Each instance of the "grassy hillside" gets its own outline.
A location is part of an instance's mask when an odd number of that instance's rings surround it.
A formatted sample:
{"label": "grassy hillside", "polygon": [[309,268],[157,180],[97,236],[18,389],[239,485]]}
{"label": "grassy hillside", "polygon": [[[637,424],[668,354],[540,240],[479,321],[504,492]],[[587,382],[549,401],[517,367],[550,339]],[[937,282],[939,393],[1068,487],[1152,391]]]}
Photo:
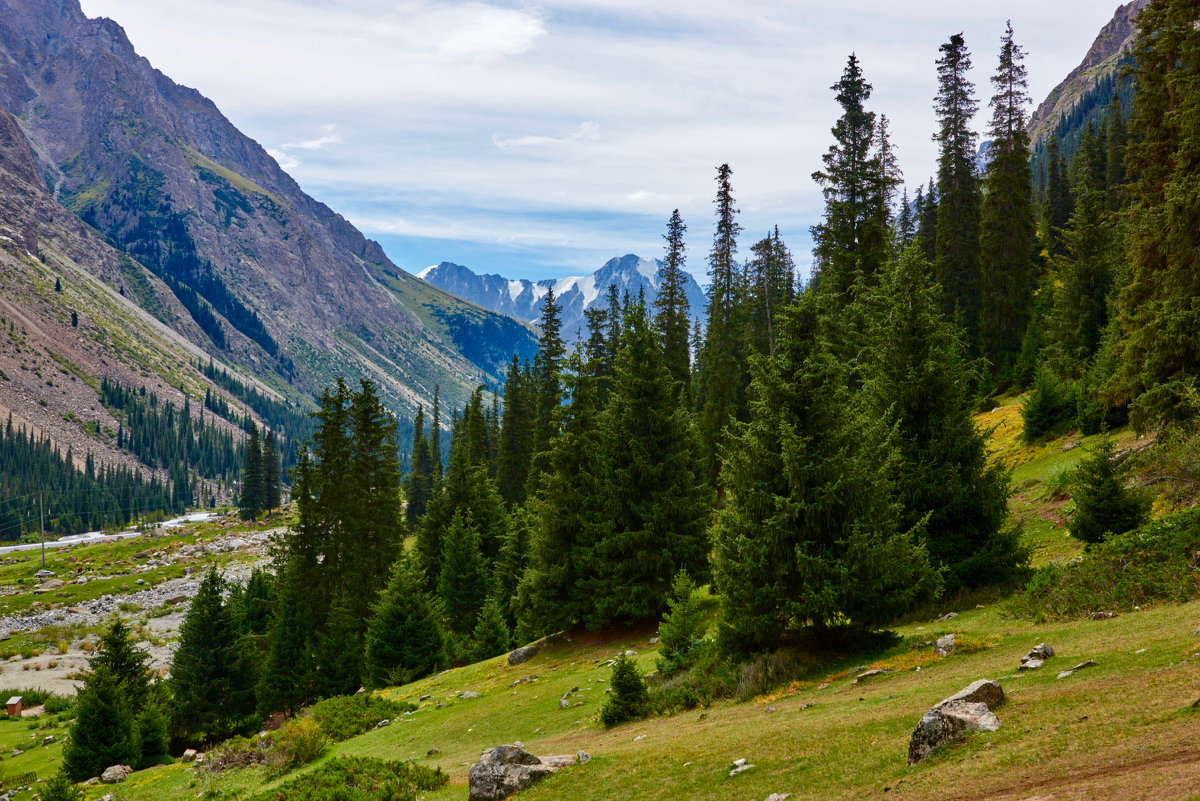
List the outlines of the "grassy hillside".
{"label": "grassy hillside", "polygon": [[[447,771],[452,781],[443,789],[422,794],[429,801],[466,798],[468,767],[486,747],[519,741],[534,754],[591,753],[592,761],[566,769],[522,794],[522,799],[762,799],[773,793],[791,793],[793,799],[901,798],[906,799],[1200,799],[1200,756],[1194,748],[1200,719],[1200,602],[1144,608],[1109,619],[1076,619],[1041,625],[1007,615],[1004,591],[989,596],[951,599],[897,626],[898,641],[872,652],[845,654],[800,670],[798,680],[769,694],[604,730],[597,717],[612,670],[602,663],[621,652],[634,649],[643,672],[654,670],[653,629],[575,635],[512,667],[503,656],[383,692],[387,698],[419,703],[419,709],[392,724],[328,748],[317,764],[339,755],[411,760]],[[1014,513],[1024,522],[1036,565],[1070,560],[1083,551],[1062,529],[1067,502],[1059,496],[1060,473],[1084,456],[1090,441],[1071,436],[1032,447],[1020,443],[1018,405],[1014,398],[979,420],[994,428],[990,450],[1014,469]],[[996,710],[1003,728],[937,752],[917,767],[906,767],[908,735],[926,709],[978,678],[999,679],[1009,699]],[[137,773],[115,790],[122,801],[194,797],[244,798],[293,777],[272,778],[257,767],[212,774],[178,763]],[[1018,674],[1021,655],[1043,640],[1058,652],[1041,670]],[[959,648],[947,658],[935,655],[931,642],[953,632]],[[1056,674],[1087,659],[1099,664],[1060,681]],[[891,668],[890,674],[858,683],[854,677],[865,668]],[[728,775],[734,759],[745,758],[756,767],[734,778]],[[559,698],[577,686],[568,708],[559,710]],[[1132,434],[1120,433],[1121,447],[1134,445]],[[93,799],[112,788],[92,790]]]}

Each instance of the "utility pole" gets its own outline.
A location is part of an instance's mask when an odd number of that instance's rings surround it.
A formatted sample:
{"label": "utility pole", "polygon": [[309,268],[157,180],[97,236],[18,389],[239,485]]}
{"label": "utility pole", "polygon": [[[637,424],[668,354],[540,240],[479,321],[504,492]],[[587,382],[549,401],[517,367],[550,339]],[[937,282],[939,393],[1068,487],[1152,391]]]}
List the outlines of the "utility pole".
{"label": "utility pole", "polygon": [[39,491],[39,516],[41,539],[41,558],[42,568],[45,569],[45,545],[44,522],[44,493]]}

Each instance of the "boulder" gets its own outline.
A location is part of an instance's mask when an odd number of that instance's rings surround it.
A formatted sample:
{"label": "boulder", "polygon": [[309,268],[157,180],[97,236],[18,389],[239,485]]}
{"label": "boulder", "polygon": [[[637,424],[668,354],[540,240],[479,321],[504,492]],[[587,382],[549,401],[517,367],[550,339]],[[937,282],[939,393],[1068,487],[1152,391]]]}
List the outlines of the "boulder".
{"label": "boulder", "polygon": [[994,680],[982,679],[974,682],[962,690],[938,703],[934,708],[957,702],[982,703],[991,708],[996,707],[1002,703],[1005,697],[1001,685]]}
{"label": "boulder", "polygon": [[582,754],[573,755],[537,757],[514,745],[501,745],[483,752],[480,759],[469,768],[469,801],[497,801],[508,797],[528,787],[536,781],[565,767],[586,760]]}
{"label": "boulder", "polygon": [[947,700],[927,711],[911,734],[909,748],[908,765],[912,766],[923,760],[935,749],[945,744],[957,741],[971,731],[997,731],[1000,727],[1000,722],[985,703],[958,700],[952,701]]}
{"label": "boulder", "polygon": [[734,761],[732,768],[728,775],[732,777],[756,767],[754,764],[748,764],[746,759],[741,758]]}
{"label": "boulder", "polygon": [[888,668],[883,668],[881,669],[873,669],[860,673],[855,679],[855,683],[868,681],[874,678],[888,674],[892,672],[892,669]]}
{"label": "boulder", "polygon": [[523,663],[535,656],[539,649],[535,646],[531,645],[527,645],[516,649],[509,653],[507,659],[509,665],[515,665]]}
{"label": "boulder", "polygon": [[1040,668],[1044,664],[1044,660],[1037,658],[1032,658],[1026,657],[1022,659],[1022,663],[1018,668],[1018,670],[1032,670]]}
{"label": "boulder", "polygon": [[1032,648],[1027,655],[1022,658],[1019,670],[1031,670],[1040,668],[1046,659],[1053,657],[1055,653],[1052,647],[1044,643],[1040,643]]}
{"label": "boulder", "polygon": [[100,776],[101,781],[107,784],[111,784],[121,782],[132,772],[132,768],[125,765],[114,765],[105,769]]}
{"label": "boulder", "polygon": [[939,656],[946,657],[953,653],[955,647],[956,639],[954,634],[949,634],[938,638],[935,645],[935,653]]}

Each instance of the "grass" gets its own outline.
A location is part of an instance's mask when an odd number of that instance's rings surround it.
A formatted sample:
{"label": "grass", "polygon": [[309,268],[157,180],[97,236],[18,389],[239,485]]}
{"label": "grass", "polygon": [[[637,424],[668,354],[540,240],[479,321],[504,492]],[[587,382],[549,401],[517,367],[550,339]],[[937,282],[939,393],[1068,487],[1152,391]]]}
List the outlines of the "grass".
{"label": "grass", "polygon": [[[875,652],[843,655],[806,671],[802,678],[745,702],[719,701],[708,707],[604,730],[597,717],[612,670],[601,663],[626,649],[636,650],[639,670],[653,671],[657,648],[648,645],[652,629],[577,635],[514,667],[501,657],[384,691],[385,698],[419,705],[410,715],[331,747],[323,758],[291,775],[301,775],[339,756],[407,759],[448,772],[450,784],[421,796],[429,801],[465,798],[468,767],[486,747],[520,740],[535,754],[591,753],[592,761],[562,771],[521,794],[523,801],[558,799],[760,799],[779,791],[798,799],[970,799],[1196,798],[1200,767],[1193,744],[1200,733],[1200,712],[1191,707],[1200,693],[1200,602],[1155,605],[1105,620],[1071,619],[1040,623],[1003,616],[1009,591],[994,589],[952,599],[896,625],[897,640]],[[1014,504],[1039,564],[1062,560],[1081,551],[1058,523],[1063,499],[1047,496],[1047,481],[1084,455],[1083,447],[1064,451],[1061,440],[1031,445],[1018,443],[1019,430],[997,425],[992,454],[1016,467]],[[926,708],[984,676],[1000,680],[1008,699],[996,711],[1003,725],[998,732],[974,735],[911,768],[906,765],[908,735]],[[122,801],[193,797],[209,792],[242,799],[280,785],[258,767],[205,776],[183,764],[136,773],[120,790]],[[1021,655],[1044,640],[1058,653],[1038,671],[1018,673]],[[926,645],[946,633],[955,633],[959,650],[944,659]],[[998,410],[981,416],[987,426],[1013,419],[1016,401],[1011,399]],[[855,684],[859,668],[891,667],[893,673]],[[1091,658],[1099,665],[1059,681],[1057,672]],[[575,686],[582,706],[558,710],[559,697]],[[733,778],[727,774],[738,757],[757,767]],[[937,620],[948,609],[959,613],[950,620]],[[481,696],[464,700],[466,690]]]}

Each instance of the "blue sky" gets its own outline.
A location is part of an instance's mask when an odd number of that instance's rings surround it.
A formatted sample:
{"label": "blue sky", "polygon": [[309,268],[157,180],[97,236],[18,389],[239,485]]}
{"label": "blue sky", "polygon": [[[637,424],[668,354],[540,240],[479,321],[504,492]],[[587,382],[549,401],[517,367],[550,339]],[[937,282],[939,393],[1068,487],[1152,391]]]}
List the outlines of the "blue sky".
{"label": "blue sky", "polygon": [[985,105],[1004,21],[1011,18],[1019,42],[1029,50],[1030,92],[1038,103],[1080,60],[1117,5],[1100,0],[1012,0],[1002,3],[874,0],[548,0],[540,3],[408,0],[82,0],[85,13],[119,21],[140,53],[169,76],[208,95],[237,126],[263,144],[304,188],[381,242],[396,264],[413,272],[445,259],[510,277],[539,278],[590,272],[616,254],[662,255],[662,232],[673,208],[680,208],[688,227],[689,267],[704,281],[704,259],[711,241],[715,167],[730,162],[744,232],[742,251],[777,224],[801,266],[811,261],[808,230],[821,215],[822,197],[810,178],[827,146],[838,109],[829,88],[854,50],[874,88],[871,109],[888,115],[908,187],[924,182],[934,169],[932,100],[938,44],[962,30],[975,59],[974,80]]}

